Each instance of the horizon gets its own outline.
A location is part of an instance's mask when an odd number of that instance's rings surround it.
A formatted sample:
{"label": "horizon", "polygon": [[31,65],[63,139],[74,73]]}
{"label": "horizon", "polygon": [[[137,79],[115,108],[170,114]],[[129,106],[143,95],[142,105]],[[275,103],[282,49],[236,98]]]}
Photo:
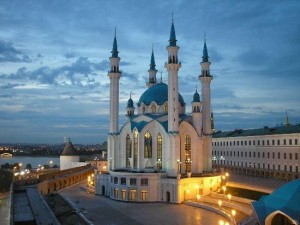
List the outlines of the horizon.
{"label": "horizon", "polygon": [[70,137],[73,143],[88,144],[100,144],[107,140],[109,120],[109,79],[107,75],[114,34],[116,26],[119,55],[121,59],[120,68],[123,72],[120,81],[120,117],[119,128],[125,123],[125,107],[131,91],[134,91],[132,98],[135,105],[146,88],[152,45],[154,50],[158,81],[161,69],[163,81],[167,82],[167,73],[164,67],[167,57],[166,47],[169,39],[172,16],[174,11],[174,23],[179,51],[179,60],[183,63],[179,73],[179,90],[186,103],[186,112],[190,114],[192,97],[197,86],[201,87],[198,78],[205,34],[213,79],[211,84],[212,100],[212,108],[216,130],[228,131],[238,129],[257,129],[266,126],[273,127],[284,122],[286,110],[292,125],[300,123],[299,87],[300,81],[300,38],[298,26],[300,19],[300,1],[274,1],[270,4],[258,1],[244,2],[235,1],[229,2],[212,1],[188,2],[178,0],[173,2],[149,1],[94,1],[84,2],[77,0],[62,2],[56,0],[50,1],[8,1],[4,0],[0,6],[1,25],[0,38],[0,91],[0,122],[1,128],[0,143],[29,143],[58,144],[63,142],[65,136]]}

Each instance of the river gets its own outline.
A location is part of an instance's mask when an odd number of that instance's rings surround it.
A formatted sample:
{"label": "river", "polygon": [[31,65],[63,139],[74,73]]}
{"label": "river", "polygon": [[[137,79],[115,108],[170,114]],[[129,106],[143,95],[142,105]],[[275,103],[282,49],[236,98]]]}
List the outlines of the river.
{"label": "river", "polygon": [[60,159],[59,156],[55,157],[56,156],[15,156],[11,157],[0,157],[0,165],[7,163],[11,164],[18,163],[22,163],[23,168],[26,167],[27,164],[31,164],[32,168],[37,168],[39,164],[40,165],[47,165],[52,166],[57,165],[59,168],[60,163]]}

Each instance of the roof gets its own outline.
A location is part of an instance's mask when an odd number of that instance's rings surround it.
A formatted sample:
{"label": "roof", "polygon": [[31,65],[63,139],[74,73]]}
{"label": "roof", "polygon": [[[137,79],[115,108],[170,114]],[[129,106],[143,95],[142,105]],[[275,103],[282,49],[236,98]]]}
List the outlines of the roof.
{"label": "roof", "polygon": [[300,124],[296,124],[298,125],[283,126],[279,127],[273,127],[271,128],[267,127],[256,129],[249,129],[245,130],[241,129],[237,129],[233,131],[222,132],[220,131],[216,132],[213,136],[213,138],[235,137],[251,136],[255,136],[270,135],[283,134],[300,133]]}
{"label": "roof", "polygon": [[197,89],[193,96],[193,102],[202,102],[200,100],[200,96],[198,92],[197,93]]}
{"label": "roof", "polygon": [[[157,84],[152,86],[145,91],[141,96],[137,105],[140,106],[142,102],[143,103],[148,106],[149,105],[153,102],[160,106],[164,104],[164,103],[168,101],[168,85],[164,83],[160,82],[162,83],[157,83]],[[181,106],[184,106],[185,104],[183,98],[179,92],[178,95],[178,100]]]}
{"label": "roof", "polygon": [[299,205],[300,199],[300,179],[296,179],[284,185],[276,190],[270,195],[261,197],[259,201],[252,203],[252,206],[260,223],[260,224],[264,224],[266,218],[272,213],[276,211],[280,211],[287,215],[295,220],[300,221],[300,209]]}
{"label": "roof", "polygon": [[78,154],[71,141],[69,137],[69,139],[68,142],[67,142],[61,155],[64,156],[74,156],[78,155]]}

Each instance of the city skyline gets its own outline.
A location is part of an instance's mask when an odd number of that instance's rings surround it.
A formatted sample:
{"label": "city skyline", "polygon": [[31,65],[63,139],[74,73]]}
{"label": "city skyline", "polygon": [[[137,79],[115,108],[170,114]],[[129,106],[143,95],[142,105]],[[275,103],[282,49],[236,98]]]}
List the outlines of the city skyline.
{"label": "city skyline", "polygon": [[212,84],[212,105],[216,130],[227,130],[253,128],[282,124],[287,110],[291,124],[300,123],[299,89],[300,79],[299,75],[300,67],[300,33],[298,28],[300,3],[296,1],[264,3],[258,1],[244,2],[232,1],[228,2],[214,1],[174,1],[170,2],[150,1],[94,1],[84,2],[78,1],[62,2],[56,1],[1,1],[0,10],[1,21],[0,40],[0,122],[1,128],[0,143],[56,143],[63,142],[64,136],[70,137],[74,143],[101,143],[106,140],[109,120],[109,79],[107,75],[115,28],[116,26],[119,55],[121,59],[120,68],[123,72],[120,81],[120,115],[121,125],[125,120],[125,107],[131,91],[135,106],[141,94],[146,90],[152,45],[154,50],[158,81],[162,70],[162,80],[167,84],[167,74],[164,64],[167,59],[166,47],[168,43],[172,15],[174,11],[174,22],[179,49],[179,60],[183,63],[179,75],[179,91],[182,95],[187,106],[187,112],[191,111],[191,103],[196,86],[200,87],[199,74],[205,32],[211,65],[211,72],[214,77]]}

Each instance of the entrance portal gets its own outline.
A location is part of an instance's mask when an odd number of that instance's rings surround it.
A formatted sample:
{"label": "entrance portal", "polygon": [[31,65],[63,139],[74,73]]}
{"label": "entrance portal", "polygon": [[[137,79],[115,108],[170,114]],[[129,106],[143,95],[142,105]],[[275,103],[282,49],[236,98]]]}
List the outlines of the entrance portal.
{"label": "entrance portal", "polygon": [[166,193],[166,202],[169,203],[170,203],[170,192],[168,190]]}

